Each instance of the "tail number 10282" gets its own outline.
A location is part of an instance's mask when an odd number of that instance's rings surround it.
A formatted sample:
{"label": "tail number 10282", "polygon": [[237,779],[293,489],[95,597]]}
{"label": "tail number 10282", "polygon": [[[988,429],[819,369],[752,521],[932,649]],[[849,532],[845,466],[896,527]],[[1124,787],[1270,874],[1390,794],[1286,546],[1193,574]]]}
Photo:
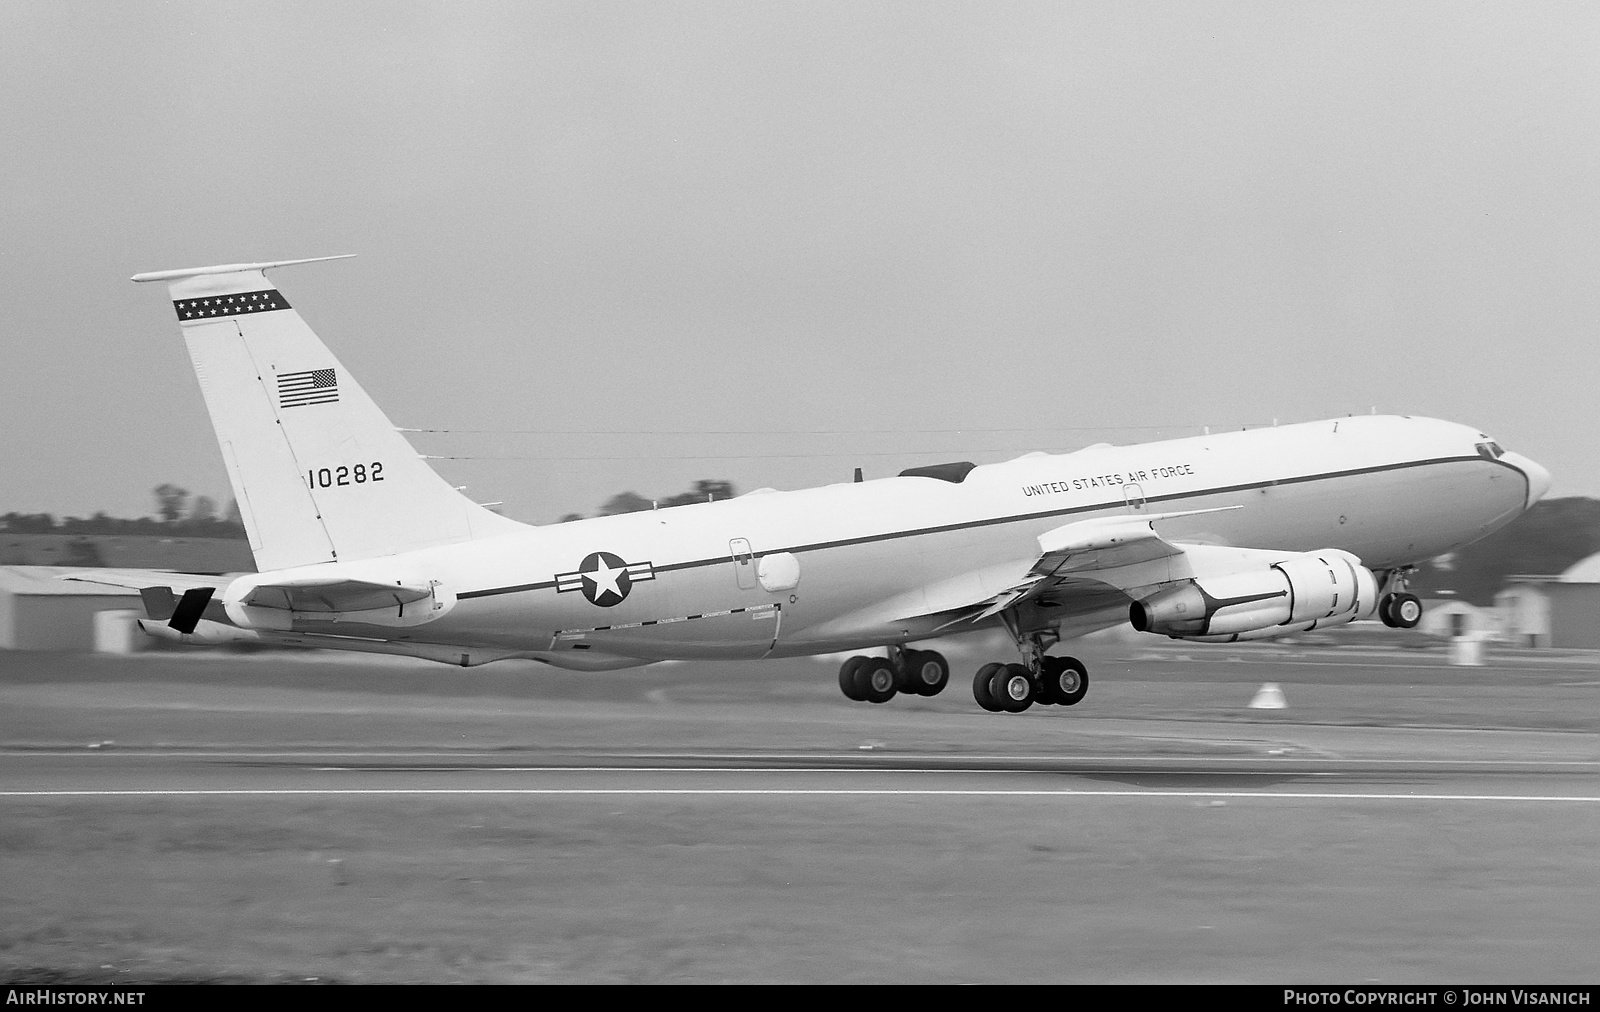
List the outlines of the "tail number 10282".
{"label": "tail number 10282", "polygon": [[372,463],[308,470],[307,475],[310,488],[324,488],[383,481],[383,465],[380,461]]}

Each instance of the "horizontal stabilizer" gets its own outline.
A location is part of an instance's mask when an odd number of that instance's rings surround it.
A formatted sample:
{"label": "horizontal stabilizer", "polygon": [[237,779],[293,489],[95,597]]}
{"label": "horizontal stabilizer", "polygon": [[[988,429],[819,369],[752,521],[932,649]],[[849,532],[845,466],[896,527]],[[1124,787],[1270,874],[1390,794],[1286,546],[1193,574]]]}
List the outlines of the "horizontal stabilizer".
{"label": "horizontal stabilizer", "polygon": [[242,598],[242,603],[254,607],[302,613],[348,613],[373,611],[392,608],[403,609],[405,605],[434,597],[434,587],[379,583],[350,579],[331,579],[281,584],[259,583]]}
{"label": "horizontal stabilizer", "polygon": [[58,577],[63,580],[113,586],[142,591],[154,588],[164,588],[170,596],[175,591],[185,591],[196,588],[210,588],[219,590],[229,585],[237,577],[228,575],[198,574],[151,570],[91,570],[87,569]]}

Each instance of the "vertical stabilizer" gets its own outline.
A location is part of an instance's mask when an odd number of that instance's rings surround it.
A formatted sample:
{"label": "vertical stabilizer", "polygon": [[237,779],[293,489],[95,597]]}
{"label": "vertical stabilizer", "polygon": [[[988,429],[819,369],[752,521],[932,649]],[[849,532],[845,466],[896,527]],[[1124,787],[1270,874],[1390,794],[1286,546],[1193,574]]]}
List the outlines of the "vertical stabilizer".
{"label": "vertical stabilizer", "polygon": [[136,275],[134,281],[166,281],[217,437],[258,568],[263,571],[324,562],[358,560],[516,531],[523,526],[472,503],[439,477],[419,456],[263,273],[269,268],[307,261],[230,265]]}

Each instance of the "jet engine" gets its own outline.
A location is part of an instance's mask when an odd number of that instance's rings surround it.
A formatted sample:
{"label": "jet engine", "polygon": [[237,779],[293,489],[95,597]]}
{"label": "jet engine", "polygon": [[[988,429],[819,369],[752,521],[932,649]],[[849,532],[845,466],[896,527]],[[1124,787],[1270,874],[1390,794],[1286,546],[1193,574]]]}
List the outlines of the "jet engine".
{"label": "jet engine", "polygon": [[1378,581],[1356,556],[1342,550],[1331,549],[1312,553],[1296,553],[1265,566],[1200,577],[1131,604],[1130,619],[1136,629],[1182,639],[1217,642],[1264,638],[1339,625],[1375,614],[1378,601]]}

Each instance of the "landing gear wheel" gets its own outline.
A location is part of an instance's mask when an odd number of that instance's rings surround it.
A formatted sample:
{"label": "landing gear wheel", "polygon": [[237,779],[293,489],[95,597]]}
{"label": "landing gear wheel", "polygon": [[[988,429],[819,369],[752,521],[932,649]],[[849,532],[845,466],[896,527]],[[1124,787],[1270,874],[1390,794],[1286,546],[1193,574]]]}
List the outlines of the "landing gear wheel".
{"label": "landing gear wheel", "polygon": [[1010,664],[1002,667],[991,676],[989,691],[997,706],[1007,712],[1017,713],[1026,710],[1034,702],[1037,695],[1037,688],[1026,667],[1020,664]]}
{"label": "landing gear wheel", "polygon": [[1397,628],[1391,613],[1391,608],[1396,595],[1391,593],[1381,596],[1377,610],[1377,616],[1384,625],[1391,628]]}
{"label": "landing gear wheel", "polygon": [[841,665],[838,676],[840,689],[846,697],[854,701],[865,701],[865,696],[861,694],[857,688],[855,678],[856,672],[859,666],[871,659],[864,656],[857,655],[849,658]]}
{"label": "landing gear wheel", "polygon": [[949,666],[944,657],[935,651],[905,651],[903,655],[904,675],[902,691],[918,695],[931,697],[941,692],[948,682]]}
{"label": "landing gear wheel", "polygon": [[973,683],[973,693],[976,700],[983,709],[992,712],[1001,712],[1002,708],[990,693],[990,685],[992,677],[998,672],[1002,670],[1004,666],[997,663],[990,663],[981,667],[975,675]]}
{"label": "landing gear wheel", "polygon": [[897,693],[895,669],[886,658],[868,657],[854,672],[854,680],[856,691],[860,693],[860,698],[871,703],[886,703]]}
{"label": "landing gear wheel", "polygon": [[1042,670],[1039,702],[1043,703],[1071,706],[1082,700],[1086,694],[1089,680],[1086,668],[1076,657],[1044,657]]}
{"label": "landing gear wheel", "polygon": [[1419,624],[1424,610],[1421,600],[1408,592],[1393,595],[1387,613],[1394,628],[1411,629]]}

